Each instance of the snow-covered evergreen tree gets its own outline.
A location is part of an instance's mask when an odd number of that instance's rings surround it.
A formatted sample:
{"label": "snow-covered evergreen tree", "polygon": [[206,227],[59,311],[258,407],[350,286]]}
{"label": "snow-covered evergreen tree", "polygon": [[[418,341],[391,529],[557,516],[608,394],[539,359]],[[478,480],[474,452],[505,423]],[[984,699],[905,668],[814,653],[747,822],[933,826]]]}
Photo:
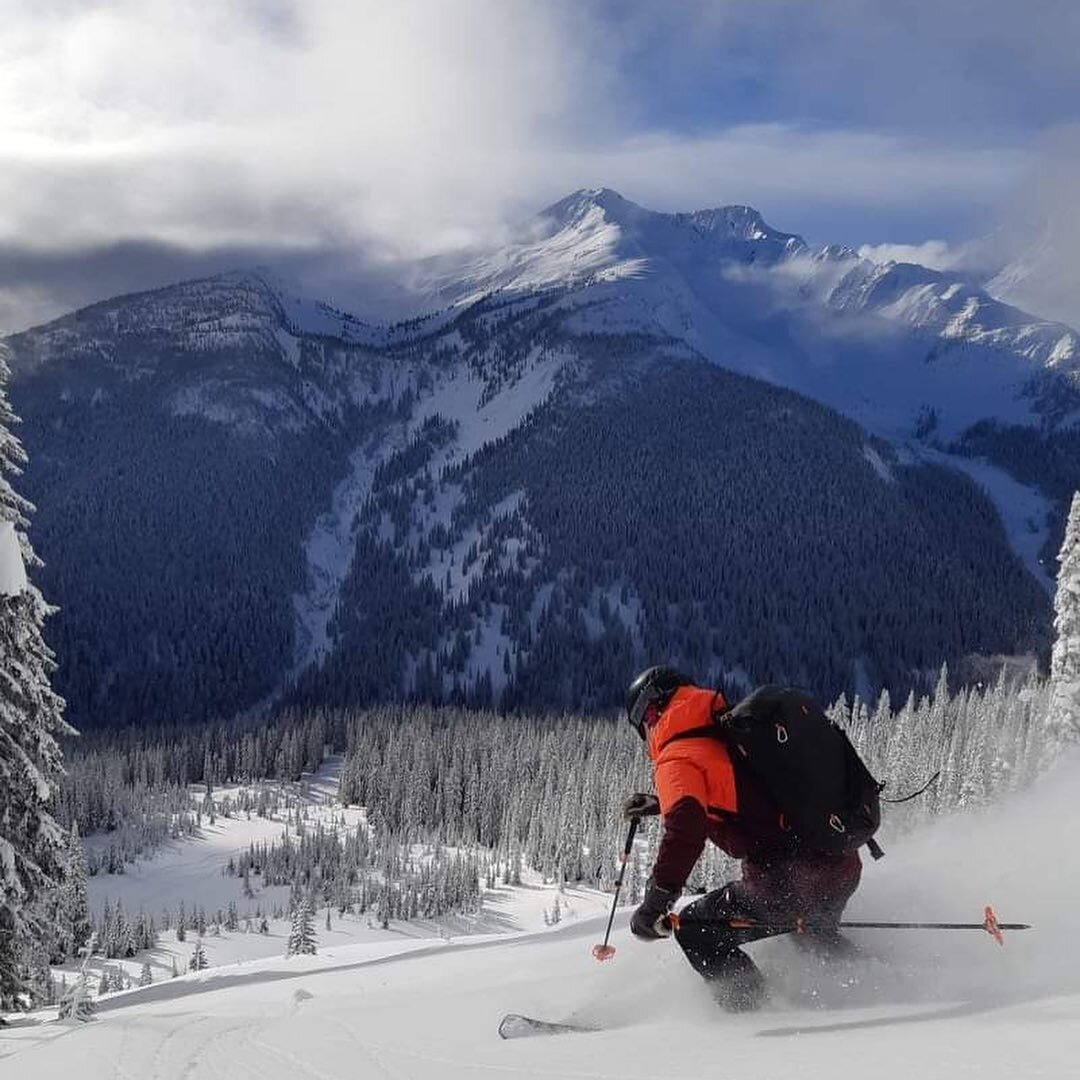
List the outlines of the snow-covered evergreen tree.
{"label": "snow-covered evergreen tree", "polygon": [[553,906],[550,913],[549,921],[549,925],[556,925],[560,923],[562,917],[560,900],[558,895],[556,895]]}
{"label": "snow-covered evergreen tree", "polygon": [[57,1004],[57,987],[49,962],[49,953],[44,940],[30,951],[30,974],[32,999],[35,1005],[48,1007]]}
{"label": "snow-covered evergreen tree", "polygon": [[37,564],[24,531],[33,508],[13,491],[7,476],[19,474],[26,459],[23,449],[8,427],[16,421],[3,392],[9,374],[5,358],[0,350],[0,1009],[26,1005],[29,987],[28,950],[44,938],[47,920],[46,900],[61,878],[64,835],[50,813],[50,804],[62,770],[56,736],[71,731],[62,719],[64,701],[51,690],[50,678],[56,663],[42,636],[42,624],[50,610],[39,591],[26,579],[25,567]]}
{"label": "snow-covered evergreen tree", "polygon": [[1052,696],[1047,719],[1047,757],[1052,756],[1062,741],[1080,737],[1080,491],[1073,498],[1062,545],[1058,557],[1059,566],[1055,604],[1055,622],[1056,638],[1051,661]]}
{"label": "snow-covered evergreen tree", "polygon": [[145,987],[153,984],[153,976],[149,961],[144,961],[141,968],[140,975],[138,983],[139,987]]}
{"label": "snow-covered evergreen tree", "polygon": [[57,895],[56,916],[57,953],[54,957],[54,962],[62,962],[69,957],[77,955],[89,939],[92,929],[87,894],[87,862],[84,847],[77,824],[73,824],[68,837],[64,863],[64,878]]}
{"label": "snow-covered evergreen tree", "polygon": [[59,1019],[85,1022],[93,1019],[94,1004],[90,994],[89,977],[87,967],[94,948],[94,942],[92,937],[82,949],[83,961],[79,974],[69,988],[65,987],[60,999],[59,1012]]}
{"label": "snow-covered evergreen tree", "polygon": [[316,938],[312,911],[309,899],[306,895],[298,901],[293,910],[292,923],[287,945],[287,956],[310,954],[316,954]]}
{"label": "snow-covered evergreen tree", "polygon": [[205,970],[209,965],[203,945],[202,935],[200,935],[197,940],[196,945],[189,963],[189,971],[194,972]]}

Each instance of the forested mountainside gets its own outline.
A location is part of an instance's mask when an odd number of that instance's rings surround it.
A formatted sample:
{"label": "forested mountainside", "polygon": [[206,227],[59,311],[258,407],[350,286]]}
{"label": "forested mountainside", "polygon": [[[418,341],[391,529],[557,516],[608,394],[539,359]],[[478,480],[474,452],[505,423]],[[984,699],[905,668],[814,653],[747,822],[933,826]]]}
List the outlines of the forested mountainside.
{"label": "forested mountainside", "polygon": [[[568,393],[548,402],[509,435],[432,479],[424,461],[377,482],[358,537],[358,550],[337,621],[339,647],[323,667],[309,671],[298,691],[309,700],[341,703],[398,696],[403,689],[424,699],[465,698],[478,704],[603,709],[643,657],[663,656],[737,691],[762,680],[791,680],[835,693],[858,684],[907,688],[922,673],[933,675],[936,658],[1036,649],[1046,617],[1046,595],[1014,557],[989,500],[962,474],[930,465],[900,465],[884,443],[871,443],[856,425],[796,395],[695,360],[655,359],[632,380],[614,374],[594,401]],[[651,342],[625,342],[596,369],[654,353]],[[424,509],[451,493],[457,498],[448,526]],[[408,681],[387,687],[385,672],[406,672]]]}
{"label": "forested mountainside", "polygon": [[[427,267],[438,290],[457,306],[394,328],[368,327],[329,307],[300,301],[262,274],[236,273],[106,302],[11,339],[13,400],[31,461],[20,488],[39,506],[32,540],[45,561],[39,583],[61,610],[49,626],[73,723],[81,726],[222,718],[278,698],[342,706],[403,697],[510,707],[611,708],[633,668],[663,658],[736,690],[767,678],[800,681],[827,697],[849,689],[906,691],[947,662],[962,677],[967,659],[1041,652],[1050,636],[1049,606],[1036,551],[1054,542],[1063,495],[1079,485],[1072,331],[1031,320],[929,270],[867,264],[842,248],[814,251],[745,208],[659,216],[603,193],[581,193],[552,208],[524,242],[454,267]],[[996,481],[982,492],[968,473]]]}
{"label": "forested mountainside", "polygon": [[[297,349],[287,360],[275,335],[281,327],[266,290],[239,280],[202,283],[89,309],[15,341],[21,434],[32,448],[24,486],[38,507],[33,530],[44,551],[43,587],[62,610],[50,624],[50,640],[62,662],[57,681],[78,724],[123,724],[157,717],[230,715],[270,692],[292,660],[293,594],[304,585],[303,537],[328,500],[357,434],[374,424],[379,406],[357,407],[320,356]],[[363,361],[356,361],[340,380],[362,378]]]}

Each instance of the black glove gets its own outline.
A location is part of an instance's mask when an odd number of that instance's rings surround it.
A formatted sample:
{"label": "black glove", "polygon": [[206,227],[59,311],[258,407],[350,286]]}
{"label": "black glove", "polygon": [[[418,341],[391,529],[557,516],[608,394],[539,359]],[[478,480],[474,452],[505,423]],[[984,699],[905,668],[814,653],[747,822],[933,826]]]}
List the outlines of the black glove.
{"label": "black glove", "polygon": [[640,819],[646,816],[654,816],[660,813],[659,801],[655,795],[644,793],[635,793],[625,798],[622,804],[622,817],[627,820]]}
{"label": "black glove", "polygon": [[679,895],[678,891],[666,889],[651,883],[647,890],[643,901],[631,917],[630,928],[634,936],[642,940],[656,940],[671,935],[671,926],[665,924],[665,918]]}

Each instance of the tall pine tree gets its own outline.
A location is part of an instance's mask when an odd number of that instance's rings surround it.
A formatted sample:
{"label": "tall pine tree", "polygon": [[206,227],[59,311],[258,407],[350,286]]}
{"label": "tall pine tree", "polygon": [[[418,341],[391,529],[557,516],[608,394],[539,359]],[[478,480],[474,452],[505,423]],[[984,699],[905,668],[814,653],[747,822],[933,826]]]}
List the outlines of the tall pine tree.
{"label": "tall pine tree", "polygon": [[294,907],[291,929],[287,945],[287,956],[310,954],[316,954],[316,939],[312,909],[309,898],[305,895]]}
{"label": "tall pine tree", "polygon": [[95,947],[95,943],[92,937],[82,950],[83,960],[79,974],[71,986],[64,989],[59,1005],[58,1019],[85,1022],[93,1019],[94,1005],[90,994],[88,964]]}
{"label": "tall pine tree", "polygon": [[47,937],[46,903],[62,874],[65,836],[50,814],[50,804],[61,772],[60,753],[55,737],[72,731],[63,721],[64,702],[50,687],[55,661],[42,636],[42,623],[51,610],[37,589],[26,578],[25,567],[38,565],[25,534],[32,507],[15,493],[7,476],[19,475],[27,457],[9,427],[17,421],[8,404],[4,391],[9,373],[5,357],[0,350],[0,1010],[27,1005],[31,987],[28,960],[35,946]]}
{"label": "tall pine tree", "polygon": [[85,850],[77,824],[73,824],[68,835],[64,863],[64,879],[57,893],[55,925],[55,945],[54,962],[61,963],[70,957],[77,955],[90,936],[92,928],[87,893],[87,882],[88,870]]}
{"label": "tall pine tree", "polygon": [[1052,695],[1048,715],[1048,754],[1052,755],[1063,741],[1080,737],[1080,491],[1073,498],[1062,545],[1058,557],[1059,566],[1055,604],[1055,624],[1056,638],[1051,660]]}
{"label": "tall pine tree", "polygon": [[188,970],[192,972],[198,972],[206,969],[209,965],[204,949],[202,936],[200,935],[197,940],[195,948],[190,961]]}

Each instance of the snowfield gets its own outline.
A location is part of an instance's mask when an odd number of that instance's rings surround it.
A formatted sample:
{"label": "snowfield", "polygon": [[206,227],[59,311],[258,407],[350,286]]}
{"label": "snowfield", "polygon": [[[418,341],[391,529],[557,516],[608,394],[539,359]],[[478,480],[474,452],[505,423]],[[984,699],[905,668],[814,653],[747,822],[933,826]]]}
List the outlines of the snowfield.
{"label": "snowfield", "polygon": [[[1070,840],[1080,760],[1066,761],[1035,790],[989,810],[966,812],[888,845],[886,860],[866,867],[863,887],[848,912],[852,918],[975,920],[992,900],[1002,921],[1031,921],[1034,930],[1007,934],[1004,949],[980,932],[856,932],[869,955],[855,964],[826,968],[805,959],[783,938],[750,947],[772,984],[772,1002],[757,1015],[733,1016],[718,1012],[672,942],[644,945],[629,938],[622,911],[614,937],[619,954],[603,966],[591,959],[590,948],[603,935],[605,895],[568,891],[569,909],[558,926],[545,930],[537,917],[555,898],[549,886],[495,890],[469,936],[406,937],[399,924],[346,944],[330,936],[315,957],[246,959],[101,999],[97,1021],[84,1025],[55,1023],[47,1012],[19,1019],[0,1036],[0,1078],[156,1080],[257,1077],[261,1080],[358,1080],[366,1078],[618,1077],[622,1080],[699,1077],[898,1078],[1065,1078],[1080,1075],[1080,953],[1074,911],[1080,865]],[[595,1032],[503,1042],[496,1035],[498,1020],[508,1010],[587,1025]],[[178,866],[162,857],[144,866],[147,886],[157,869],[178,888],[191,889],[210,861],[183,883]]]}

